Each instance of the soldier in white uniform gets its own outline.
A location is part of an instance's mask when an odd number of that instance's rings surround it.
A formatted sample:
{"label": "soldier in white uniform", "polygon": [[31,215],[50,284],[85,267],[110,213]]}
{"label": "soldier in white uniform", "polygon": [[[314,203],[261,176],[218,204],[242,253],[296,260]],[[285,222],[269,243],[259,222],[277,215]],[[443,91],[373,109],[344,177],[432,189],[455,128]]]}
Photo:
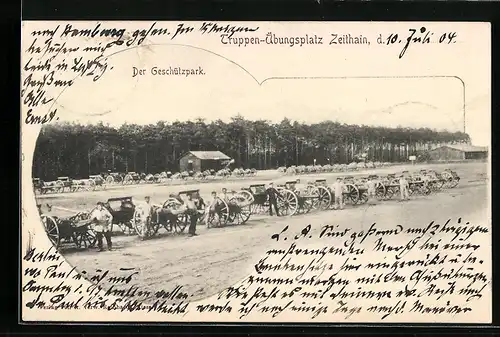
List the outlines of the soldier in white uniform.
{"label": "soldier in white uniform", "polygon": [[376,182],[374,178],[373,177],[369,177],[368,180],[367,185],[368,191],[367,189],[368,197],[368,202],[370,203],[374,203],[376,200]]}
{"label": "soldier in white uniform", "polygon": [[103,236],[105,237],[108,249],[108,250],[112,250],[111,231],[111,226],[113,218],[111,214],[104,206],[102,202],[98,202],[95,210],[91,213],[90,218],[94,226],[94,230],[96,233],[98,244],[99,251],[103,251]]}
{"label": "soldier in white uniform", "polygon": [[219,202],[219,199],[217,198],[217,194],[216,190],[211,192],[211,197],[207,205],[206,203],[203,215],[202,220],[205,224],[208,224],[208,222],[211,216],[212,216],[216,213]]}
{"label": "soldier in white uniform", "polygon": [[186,212],[189,216],[190,223],[188,231],[189,236],[197,236],[196,231],[196,226],[199,215],[198,209],[196,204],[193,199],[193,195],[188,193],[188,197],[186,201],[185,199],[185,205],[187,208]]}
{"label": "soldier in white uniform", "polygon": [[148,234],[152,220],[156,218],[157,216],[156,214],[158,209],[159,209],[163,206],[161,205],[152,203],[151,200],[150,196],[145,196],[145,205],[143,205],[147,208],[144,210],[146,213],[146,224],[144,228],[142,229],[145,231],[144,234]]}
{"label": "soldier in white uniform", "polygon": [[343,193],[344,185],[341,178],[337,178],[335,183],[332,185],[332,189],[334,193],[335,200],[335,204],[334,208],[337,209],[343,209],[344,206],[343,201]]}
{"label": "soldier in white uniform", "polygon": [[226,188],[222,188],[222,192],[221,199],[222,199],[227,203],[229,200],[229,198],[227,194],[227,190]]}
{"label": "soldier in white uniform", "polygon": [[401,201],[410,199],[409,198],[409,183],[407,179],[406,179],[404,175],[401,175],[399,181],[401,197]]}

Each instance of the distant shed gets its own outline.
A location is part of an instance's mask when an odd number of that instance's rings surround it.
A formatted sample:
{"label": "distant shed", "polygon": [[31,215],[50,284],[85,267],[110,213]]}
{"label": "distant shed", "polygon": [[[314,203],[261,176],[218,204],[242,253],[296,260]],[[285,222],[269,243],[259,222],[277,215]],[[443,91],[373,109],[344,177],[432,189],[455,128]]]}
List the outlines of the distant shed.
{"label": "distant shed", "polygon": [[454,145],[446,145],[433,149],[428,152],[432,160],[439,161],[465,160],[482,159],[487,159],[488,155],[488,148],[486,147],[475,146],[463,144],[458,144]]}
{"label": "distant shed", "polygon": [[180,172],[186,171],[190,171],[199,172],[213,169],[217,171],[223,167],[223,163],[232,158],[219,151],[190,151],[180,158],[179,163]]}

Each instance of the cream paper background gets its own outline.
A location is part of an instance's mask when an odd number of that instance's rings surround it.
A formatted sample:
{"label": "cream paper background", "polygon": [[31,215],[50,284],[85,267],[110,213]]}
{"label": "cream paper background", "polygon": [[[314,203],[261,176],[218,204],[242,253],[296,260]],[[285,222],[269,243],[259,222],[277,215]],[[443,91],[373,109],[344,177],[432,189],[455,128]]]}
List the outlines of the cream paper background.
{"label": "cream paper background", "polygon": [[[62,92],[60,88],[46,87],[50,95],[58,97],[55,104],[61,121],[94,122],[101,121],[117,126],[124,122],[135,123],[153,123],[160,119],[166,120],[203,118],[226,120],[238,113],[249,119],[281,120],[285,116],[293,120],[312,122],[331,119],[347,123],[444,128],[461,131],[463,123],[464,85],[467,131],[475,145],[490,145],[490,26],[486,23],[429,23],[337,22],[333,23],[303,22],[229,22],[237,26],[260,27],[255,33],[236,33],[233,37],[258,36],[263,40],[269,31],[280,37],[315,35],[323,37],[323,44],[296,46],[266,44],[242,46],[221,44],[220,34],[201,34],[196,30],[170,40],[170,36],[148,36],[140,47],[112,47],[107,62],[113,66],[98,82],[92,82],[90,77],[76,78],[75,84]],[[66,311],[28,310],[21,304],[23,320],[94,321],[167,321],[171,320],[194,321],[238,321],[238,314],[198,314],[193,310],[183,317],[170,317],[160,314],[127,313],[92,310]],[[22,253],[26,249],[29,234],[36,249],[46,249],[50,246],[37,214],[31,179],[31,165],[36,139],[41,127],[22,124]],[[456,44],[411,45],[402,59],[397,59],[402,45],[390,46],[376,44],[377,37],[397,33],[404,39],[409,28],[418,28],[424,26],[437,35],[446,32],[457,32]],[[51,29],[61,24],[57,36],[67,23],[81,29],[96,27],[96,22],[22,22],[22,65],[27,62],[26,50],[32,42],[31,31]],[[482,299],[470,304],[476,309],[466,315],[468,322],[489,322],[491,318],[491,290],[489,286]],[[154,66],[163,67],[205,68],[206,76],[150,76],[149,69]],[[393,315],[398,322],[456,322],[453,315]],[[371,41],[370,45],[328,45],[332,34],[364,35]],[[124,27],[129,32],[150,27],[153,22],[101,22],[102,27]],[[350,319],[332,318],[324,315],[317,318],[317,322],[378,322],[377,316],[359,315]],[[279,315],[275,322],[313,322],[305,315]],[[491,245],[483,243],[484,272],[491,276]],[[88,44],[86,37],[59,40],[70,45]],[[179,22],[158,22],[155,28],[167,28],[173,32]],[[132,77],[132,67],[148,69],[145,76]],[[491,220],[479,214],[470,216],[486,225]],[[256,314],[241,321],[270,321]],[[34,111],[42,115],[48,111],[50,104]],[[200,27],[202,22],[184,22],[185,26]],[[422,98],[422,103],[413,99],[415,92]],[[23,106],[21,120],[25,119],[27,109]],[[21,273],[25,264],[22,260]],[[24,80],[26,72],[21,71]]]}

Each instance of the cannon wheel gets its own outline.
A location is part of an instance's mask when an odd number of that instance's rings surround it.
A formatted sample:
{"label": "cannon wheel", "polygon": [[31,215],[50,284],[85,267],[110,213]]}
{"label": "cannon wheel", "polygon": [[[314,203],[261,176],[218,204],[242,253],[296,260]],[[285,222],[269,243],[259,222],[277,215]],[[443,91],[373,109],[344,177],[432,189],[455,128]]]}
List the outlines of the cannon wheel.
{"label": "cannon wheel", "polygon": [[87,231],[79,233],[75,233],[74,236],[74,241],[78,249],[79,248],[90,248],[94,247],[97,241],[97,238],[95,233],[90,227]]}
{"label": "cannon wheel", "polygon": [[123,184],[131,184],[133,181],[133,177],[129,174],[128,174],[124,177],[123,182]]}
{"label": "cannon wheel", "polygon": [[110,175],[108,176],[107,176],[105,180],[106,184],[113,184],[115,181],[114,177]]}
{"label": "cannon wheel", "polygon": [[217,227],[226,225],[229,220],[229,206],[222,198],[218,197],[218,211],[214,213],[210,213],[207,217],[207,228]]}
{"label": "cannon wheel", "polygon": [[306,214],[310,212],[314,207],[315,202],[315,198],[310,195],[305,195],[303,196],[297,195],[297,198],[299,202],[299,206],[297,212],[299,212],[303,214]]}
{"label": "cannon wheel", "polygon": [[153,236],[158,232],[159,228],[159,224],[155,222],[151,222],[150,230],[149,232],[145,232],[146,224],[146,216],[145,211],[140,208],[142,207],[136,207],[133,214],[132,223],[135,230],[138,236],[142,238]]}
{"label": "cannon wheel", "polygon": [[63,182],[61,180],[57,180],[55,183],[54,189],[56,193],[60,193],[64,192],[65,187]]}
{"label": "cannon wheel", "polygon": [[314,206],[312,206],[316,209],[325,210],[329,208],[331,206],[332,202],[332,196],[329,190],[323,186],[319,186],[313,190],[312,195],[316,197],[314,202]]}
{"label": "cannon wheel", "polygon": [[347,191],[345,193],[348,200],[350,200],[353,205],[357,204],[359,202],[360,198],[360,194],[358,188],[353,184],[346,184],[346,189]]}
{"label": "cannon wheel", "polygon": [[432,181],[430,187],[431,185],[432,190],[436,192],[441,190],[444,184],[444,181],[440,179],[437,179]]}
{"label": "cannon wheel", "polygon": [[415,183],[410,183],[408,189],[408,194],[410,195],[414,195],[418,194],[418,192],[420,188],[421,183],[417,183],[413,182]]}
{"label": "cannon wheel", "polygon": [[252,193],[246,190],[242,190],[238,192],[238,195],[246,199],[246,203],[250,204],[254,202],[254,198]]}
{"label": "cannon wheel", "polygon": [[56,221],[52,216],[46,215],[41,215],[42,223],[44,226],[45,231],[49,239],[56,249],[57,247],[58,249],[60,242],[60,238],[59,229]]}
{"label": "cannon wheel", "polygon": [[[165,229],[170,232],[179,233],[185,232],[184,231],[186,227],[187,227],[189,218],[188,217],[185,213],[179,213],[181,214],[177,214],[177,221],[174,223],[170,223],[170,222],[162,224]],[[170,208],[174,208],[174,209],[180,206],[182,206],[182,204],[178,199],[174,198],[169,198],[164,202],[163,207],[168,209]]]}
{"label": "cannon wheel", "polygon": [[177,234],[183,233],[185,229],[188,225],[189,218],[186,213],[182,213],[177,215],[177,222],[173,224],[173,232]]}
{"label": "cannon wheel", "polygon": [[429,195],[431,193],[431,189],[430,184],[429,182],[424,182],[424,183],[421,188],[422,194],[425,195]]}
{"label": "cannon wheel", "polygon": [[246,195],[241,195],[244,193],[240,193],[236,196],[233,196],[229,201],[230,203],[234,203],[238,205],[239,209],[238,213],[230,213],[228,222],[233,223],[238,225],[246,223],[249,219],[251,215],[251,202],[249,202]]}
{"label": "cannon wheel", "polygon": [[384,199],[387,192],[387,190],[385,187],[385,185],[380,182],[379,181],[375,187],[375,196],[380,200]]}
{"label": "cannon wheel", "polygon": [[445,181],[442,177],[441,174],[436,173],[436,175],[434,179],[433,180],[433,186],[432,186],[434,191],[439,191],[443,188]]}
{"label": "cannon wheel", "polygon": [[96,189],[96,183],[94,179],[90,179],[89,182],[89,189],[95,191]]}
{"label": "cannon wheel", "polygon": [[385,199],[387,199],[388,200],[393,198],[394,194],[396,194],[398,192],[398,188],[393,186],[389,186],[386,188],[386,192]]}
{"label": "cannon wheel", "polygon": [[445,171],[443,174],[446,178],[448,182],[448,188],[454,188],[458,185],[460,178],[455,174],[454,173]]}
{"label": "cannon wheel", "polygon": [[448,172],[446,171],[441,174],[441,175],[444,181],[444,187],[447,188],[452,188],[453,176]]}
{"label": "cannon wheel", "polygon": [[297,213],[298,207],[298,198],[296,194],[294,192],[287,189],[279,189],[279,193],[281,194],[281,198],[278,198],[278,202],[277,200],[279,211],[282,215],[288,216],[292,216]]}
{"label": "cannon wheel", "polygon": [[362,190],[359,191],[360,196],[359,201],[360,204],[363,204],[368,202],[368,192],[369,191],[365,190],[360,191]]}
{"label": "cannon wheel", "polygon": [[[168,198],[164,203],[162,207],[168,209],[172,208],[176,208],[182,205],[180,201],[175,198]],[[167,222],[169,223],[164,223],[162,224],[165,229],[169,232],[175,232],[178,228],[179,227],[178,223],[173,223]],[[181,214],[178,214],[177,217],[178,218],[177,222],[179,222],[179,217],[180,219]]]}
{"label": "cannon wheel", "polygon": [[178,199],[174,198],[169,198],[164,202],[163,207],[164,208],[178,207],[182,205],[182,204]]}

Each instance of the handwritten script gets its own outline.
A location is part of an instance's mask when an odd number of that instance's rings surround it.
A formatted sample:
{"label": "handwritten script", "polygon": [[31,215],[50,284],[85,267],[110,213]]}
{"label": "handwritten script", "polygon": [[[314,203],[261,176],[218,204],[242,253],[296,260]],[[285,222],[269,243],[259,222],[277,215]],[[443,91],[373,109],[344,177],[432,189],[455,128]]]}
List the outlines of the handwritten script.
{"label": "handwritten script", "polygon": [[182,36],[191,34],[195,31],[202,35],[210,35],[217,34],[230,37],[238,33],[251,33],[259,30],[258,26],[252,27],[206,22],[197,27],[183,23],[168,27],[162,27],[155,22],[141,29],[128,30],[113,23],[102,24],[98,23],[91,27],[87,24],[59,24],[43,30],[34,30],[29,33],[26,46],[23,51],[21,97],[23,105],[27,110],[24,122],[29,125],[38,124],[44,124],[59,120],[56,102],[58,96],[65,90],[73,86],[78,79],[89,80],[97,82],[107,73],[113,70],[113,66],[110,61],[110,56],[119,51],[138,46],[144,43],[148,38],[161,37],[171,40],[177,39]]}
{"label": "handwritten script", "polygon": [[425,27],[411,27],[405,31],[369,36],[338,32],[333,32],[324,36],[313,34],[282,36],[271,31],[264,32],[257,25],[224,24],[212,22],[192,23],[148,23],[142,28],[127,29],[116,23],[107,22],[91,24],[85,23],[64,23],[43,26],[49,28],[32,30],[26,33],[23,44],[21,97],[24,110],[24,125],[37,125],[49,123],[60,120],[57,101],[67,88],[74,87],[76,81],[85,81],[98,82],[114,69],[113,56],[136,47],[154,44],[179,43],[178,40],[194,34],[205,38],[212,36],[219,40],[219,44],[228,47],[244,47],[266,45],[273,47],[301,47],[324,46],[328,48],[344,48],[351,45],[362,45],[369,46],[375,44],[382,48],[397,48],[401,59],[410,49],[431,44],[447,45],[456,43],[459,37],[455,31],[433,31]]}
{"label": "handwritten script", "polygon": [[298,319],[331,321],[340,320],[388,320],[403,315],[429,320],[432,315],[451,315],[460,318],[479,308],[474,304],[490,291],[490,271],[480,257],[483,243],[489,234],[488,228],[458,218],[440,222],[434,221],[424,226],[412,227],[400,225],[393,228],[385,228],[380,224],[374,223],[363,231],[330,224],[315,229],[309,225],[299,230],[286,227],[270,237],[268,249],[253,265],[252,272],[242,281],[205,300],[193,302],[180,284],[174,284],[168,289],[150,290],[135,280],[140,270],[133,268],[114,270],[77,271],[74,267],[69,269],[63,258],[53,249],[42,251],[32,248],[24,255],[25,268],[22,289],[26,308],[53,310],[98,309],[112,311],[137,311],[154,312],[171,315],[172,319],[193,312],[199,315],[230,314],[242,319],[260,317],[267,319],[283,315],[292,315]]}

